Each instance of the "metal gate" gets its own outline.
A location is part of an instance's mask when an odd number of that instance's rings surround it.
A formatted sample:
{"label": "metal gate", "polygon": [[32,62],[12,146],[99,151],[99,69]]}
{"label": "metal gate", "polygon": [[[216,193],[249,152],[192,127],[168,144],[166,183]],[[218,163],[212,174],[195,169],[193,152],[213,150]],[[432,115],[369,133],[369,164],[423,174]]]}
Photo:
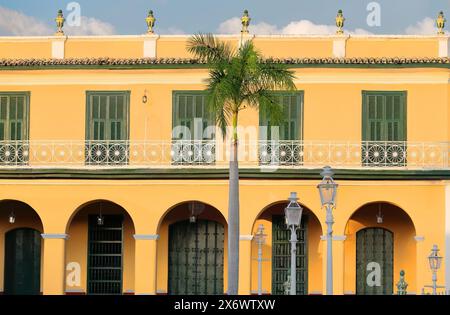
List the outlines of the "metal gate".
{"label": "metal gate", "polygon": [[[289,240],[291,231],[287,229],[285,222],[285,217],[280,215],[274,215],[272,218],[272,295],[280,295],[284,294],[284,284],[287,280],[290,273],[290,265],[291,249]],[[297,239],[296,276],[296,288],[297,294],[302,295],[307,294],[307,276],[308,262],[307,229],[307,217],[302,217],[301,227],[297,231]]]}
{"label": "metal gate", "polygon": [[4,293],[7,295],[36,295],[40,294],[40,280],[41,258],[41,234],[36,230],[28,228],[20,228],[8,232],[5,236],[5,258],[4,281]]}
{"label": "metal gate", "polygon": [[393,293],[393,233],[383,228],[367,228],[357,232],[356,263],[356,294],[379,295],[385,294],[390,295]]}
{"label": "metal gate", "polygon": [[195,224],[188,221],[183,221],[175,223],[169,226],[169,249],[168,294],[179,295],[208,295],[223,294],[224,250],[224,226],[216,221],[198,220]]}
{"label": "metal gate", "polygon": [[97,225],[97,215],[89,215],[88,246],[88,258],[87,293],[95,295],[102,294],[110,295],[122,293],[123,241],[123,215],[104,215],[104,225]]}

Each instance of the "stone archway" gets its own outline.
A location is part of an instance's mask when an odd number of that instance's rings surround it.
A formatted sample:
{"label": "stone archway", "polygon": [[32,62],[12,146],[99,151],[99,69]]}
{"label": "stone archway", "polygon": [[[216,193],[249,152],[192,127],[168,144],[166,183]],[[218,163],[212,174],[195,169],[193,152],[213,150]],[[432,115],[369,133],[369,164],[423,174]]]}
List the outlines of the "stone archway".
{"label": "stone archway", "polygon": [[[284,209],[287,205],[286,201],[280,201],[272,204],[263,209],[255,221],[252,232],[254,236],[257,232],[259,225],[263,224],[267,238],[263,248],[263,269],[262,286],[264,294],[284,294],[284,289],[283,285],[287,278],[290,268],[290,242],[289,244],[290,233],[286,228],[284,221]],[[321,243],[322,227],[316,215],[306,206],[302,204],[303,210],[301,229],[297,230],[297,237],[299,241],[297,245],[297,290],[298,294],[322,294],[322,248]],[[252,292],[256,292],[258,286],[257,265],[256,261],[258,248],[256,242],[252,242]]]}
{"label": "stone archway", "polygon": [[405,270],[410,292],[414,292],[416,288],[416,242],[414,238],[416,234],[414,223],[406,211],[389,202],[373,202],[364,205],[354,212],[348,221],[345,229],[346,239],[344,243],[345,259],[345,267],[344,292],[358,294],[393,294],[395,290],[395,284],[398,280],[400,271]]}
{"label": "stone archway", "polygon": [[4,200],[0,202],[0,242],[1,246],[0,255],[0,292],[13,295],[37,295],[42,292],[41,287],[42,259],[42,241],[43,225],[41,219],[35,210],[30,206],[24,202],[13,200]]}
{"label": "stone archway", "polygon": [[[218,209],[199,201],[187,201],[179,204],[170,209],[161,221],[158,232],[160,238],[158,242],[158,277],[157,281],[160,292],[163,287],[164,293],[177,295],[194,294],[198,295],[223,294],[225,289],[226,251],[227,224],[225,219]],[[196,207],[198,211],[192,212],[192,207]]]}
{"label": "stone archway", "polygon": [[135,262],[134,255],[135,241],[133,237],[135,230],[132,218],[124,208],[113,202],[106,200],[94,200],[79,207],[73,215],[67,226],[68,239],[66,245],[66,292],[72,294],[101,294],[106,295],[134,293],[134,272]]}

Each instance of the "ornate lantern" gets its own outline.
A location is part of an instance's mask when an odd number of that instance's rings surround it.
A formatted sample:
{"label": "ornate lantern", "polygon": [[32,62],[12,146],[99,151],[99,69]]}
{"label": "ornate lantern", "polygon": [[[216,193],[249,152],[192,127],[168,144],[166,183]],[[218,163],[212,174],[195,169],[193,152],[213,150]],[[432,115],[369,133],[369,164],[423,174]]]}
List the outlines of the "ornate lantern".
{"label": "ornate lantern", "polygon": [[291,192],[289,199],[289,203],[287,207],[285,209],[285,216],[286,224],[287,226],[296,228],[300,226],[303,208],[298,204],[297,200],[298,200],[296,192]]}
{"label": "ornate lantern", "polygon": [[154,11],[150,10],[146,19],[147,26],[148,28],[147,33],[150,34],[154,34],[154,30],[153,30],[155,23],[156,19],[153,14],[153,12]]}
{"label": "ornate lantern", "polygon": [[440,268],[443,257],[439,256],[439,250],[437,246],[438,245],[433,245],[433,247],[431,253],[428,257],[430,268],[433,272],[437,272]]}
{"label": "ornate lantern", "polygon": [[250,24],[251,18],[249,16],[248,10],[244,10],[244,13],[241,19],[242,27],[241,33],[246,34],[248,34],[249,33],[248,28]]}
{"label": "ornate lantern", "polygon": [[343,11],[341,10],[339,10],[335,20],[336,20],[336,25],[338,29],[336,32],[336,34],[341,35],[345,32],[343,30],[345,20],[346,20],[343,15]]}
{"label": "ornate lantern", "polygon": [[445,33],[444,31],[446,19],[445,19],[443,11],[440,11],[438,16],[436,20],[436,25],[438,29],[438,35],[444,35]]}
{"label": "ornate lantern", "polygon": [[16,219],[16,217],[14,211],[11,211],[10,215],[9,216],[8,220],[10,224],[14,224]]}
{"label": "ornate lantern", "polygon": [[65,19],[63,15],[63,11],[61,10],[59,10],[57,16],[55,20],[57,27],[57,32],[54,34],[57,36],[62,36],[64,35],[63,26],[64,28]]}
{"label": "ornate lantern", "polygon": [[320,174],[323,178],[321,182],[317,187],[319,191],[322,206],[328,206],[335,207],[336,203],[336,196],[338,184],[335,183],[332,177],[334,173],[330,167],[326,166]]}

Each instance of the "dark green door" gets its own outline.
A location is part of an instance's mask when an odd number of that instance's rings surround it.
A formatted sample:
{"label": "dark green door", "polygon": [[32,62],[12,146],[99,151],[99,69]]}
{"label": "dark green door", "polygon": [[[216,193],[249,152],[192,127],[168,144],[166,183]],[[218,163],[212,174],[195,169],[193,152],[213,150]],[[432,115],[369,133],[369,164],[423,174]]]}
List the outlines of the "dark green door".
{"label": "dark green door", "polygon": [[97,225],[97,215],[89,215],[88,246],[88,279],[87,284],[88,290],[88,294],[97,295],[115,295],[122,294],[123,240],[123,215],[104,215],[104,225]]}
{"label": "dark green door", "polygon": [[223,294],[224,250],[224,226],[216,221],[198,220],[196,224],[188,221],[183,221],[172,224],[169,228],[169,265],[168,288],[169,294],[178,295],[208,295]]}
{"label": "dark green door", "polygon": [[383,228],[367,228],[357,232],[356,265],[356,280],[357,294],[376,295],[381,295],[385,294],[389,295],[393,293],[393,233]]}
{"label": "dark green door", "polygon": [[4,293],[8,295],[36,295],[40,294],[40,280],[41,258],[41,239],[40,232],[33,229],[25,228],[20,228],[8,232],[5,236],[5,258],[4,281]]}
{"label": "dark green door", "polygon": [[[285,216],[275,215],[272,218],[272,295],[284,295],[284,284],[290,274],[290,267],[291,249],[289,239],[290,241],[290,230],[286,229]],[[302,218],[301,226],[297,231],[297,239],[296,276],[296,290],[299,295],[307,295],[307,268],[308,264],[307,247],[307,217]]]}

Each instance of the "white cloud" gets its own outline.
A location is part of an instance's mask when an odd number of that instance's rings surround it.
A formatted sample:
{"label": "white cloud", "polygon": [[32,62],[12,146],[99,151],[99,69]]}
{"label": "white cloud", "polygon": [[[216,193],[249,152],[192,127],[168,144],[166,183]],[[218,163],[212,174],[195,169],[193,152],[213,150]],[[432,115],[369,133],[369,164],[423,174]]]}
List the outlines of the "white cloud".
{"label": "white cloud", "polygon": [[[0,6],[0,35],[25,36],[37,36],[41,35],[44,36],[53,35],[56,30],[56,26],[52,27],[48,24],[31,16],[26,15],[18,11],[10,9]],[[115,29],[113,25],[95,18],[82,16],[80,26],[78,27],[74,26],[70,26],[66,23],[64,30],[67,35],[111,35],[115,33]]]}
{"label": "white cloud", "polygon": [[29,36],[38,35],[48,35],[52,33],[52,30],[49,26],[33,17],[28,16],[18,11],[13,10],[0,6],[0,35],[11,35],[18,36],[31,35]]}
{"label": "white cloud", "polygon": [[[336,30],[336,27],[332,25],[326,25],[316,24],[308,20],[300,20],[298,21],[293,21],[281,28],[279,28],[275,25],[270,24],[265,22],[261,22],[256,24],[251,24],[249,27],[249,32],[253,34],[263,34],[267,35],[274,34],[301,35],[320,35],[335,34]],[[236,34],[240,33],[241,27],[241,20],[237,17],[233,17],[221,23],[218,28],[218,32],[222,34]],[[346,31],[346,33],[355,34],[372,34],[364,29],[356,29],[354,30]]]}
{"label": "white cloud", "polygon": [[80,26],[72,26],[66,25],[64,28],[65,33],[68,35],[111,35],[115,34],[115,30],[114,26],[109,23],[100,20],[95,18],[82,16],[80,22]]}
{"label": "white cloud", "polygon": [[435,19],[428,17],[427,17],[420,21],[414,25],[412,25],[406,28],[405,33],[411,35],[434,35],[438,32],[437,31]]}

